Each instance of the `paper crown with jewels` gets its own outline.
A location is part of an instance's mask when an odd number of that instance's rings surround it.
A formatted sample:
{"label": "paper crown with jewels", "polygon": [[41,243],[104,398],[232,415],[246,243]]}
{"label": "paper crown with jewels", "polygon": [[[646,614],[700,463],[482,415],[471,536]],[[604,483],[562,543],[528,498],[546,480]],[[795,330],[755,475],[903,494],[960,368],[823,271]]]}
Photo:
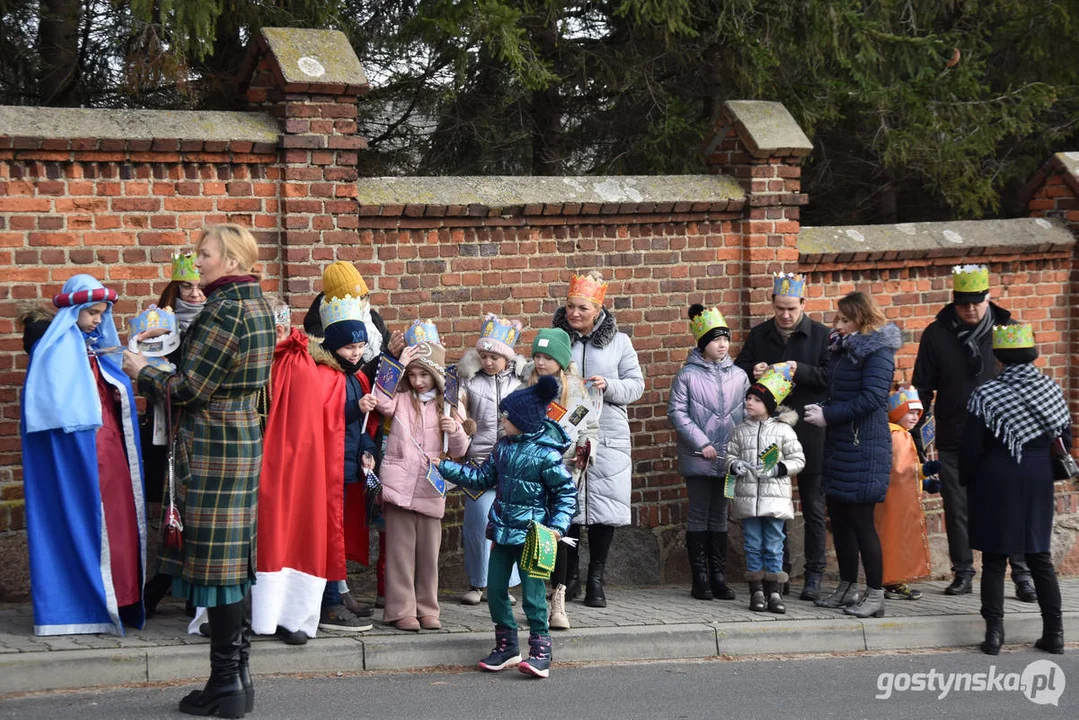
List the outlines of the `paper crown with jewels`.
{"label": "paper crown with jewels", "polygon": [[[180,343],[177,318],[170,307],[158,308],[155,304],[151,304],[141,313],[128,321],[131,337],[128,348],[150,358],[159,358],[150,364],[163,369],[169,364],[163,358],[177,349]],[[149,331],[165,331],[154,336],[136,340],[136,335]]]}
{"label": "paper crown with jewels", "polygon": [[171,282],[184,282],[197,283],[200,279],[199,271],[195,265],[195,257],[193,253],[189,252],[183,253],[173,253],[171,261]]}
{"label": "paper crown with jewels", "polygon": [[[274,322],[275,325],[287,326],[291,326],[291,309],[287,306],[282,306],[273,310]],[[321,305],[320,307],[320,320],[321,318]]]}
{"label": "paper crown with jewels", "polygon": [[513,346],[519,338],[522,325],[519,321],[500,318],[492,313],[488,313],[484,318],[480,336],[475,346],[476,351],[496,353],[510,359],[514,356]]}
{"label": "paper crown with jewels", "polygon": [[322,325],[324,329],[338,322],[350,320],[363,322],[367,306],[367,301],[363,299],[349,295],[345,295],[341,297],[324,297],[319,308],[319,313]]}
{"label": "paper crown with jewels", "polygon": [[804,275],[791,273],[781,273],[774,273],[773,280],[773,294],[777,296],[803,298],[805,291],[806,279]]}
{"label": "paper crown with jewels", "polygon": [[764,387],[770,392],[774,400],[777,405],[781,404],[789,395],[793,391],[794,385],[792,381],[781,372],[777,371],[774,367],[769,367],[755,383]]}
{"label": "paper crown with jewels", "polygon": [[969,264],[961,266],[957,265],[952,268],[953,292],[958,293],[983,293],[989,290],[989,271],[987,266]]}
{"label": "paper crown with jewels", "polygon": [[790,363],[788,362],[781,362],[779,363],[775,363],[770,366],[770,369],[780,375],[785,379],[793,383],[793,377],[794,373]]}
{"label": "paper crown with jewels", "polygon": [[722,313],[717,307],[704,310],[690,320],[690,328],[695,340],[698,340],[711,330],[717,328],[727,328],[729,327]]}
{"label": "paper crown with jewels", "polygon": [[924,410],[923,404],[916,389],[912,387],[908,387],[904,386],[897,389],[889,396],[888,405],[888,411],[889,419],[894,421],[899,419],[909,411],[916,410],[920,412]]}
{"label": "paper crown with jewels", "polygon": [[608,286],[608,282],[595,279],[587,275],[578,275],[574,274],[571,279],[567,294],[567,298],[583,298],[591,301],[598,305],[603,305]]}
{"label": "paper crown with jewels", "polygon": [[176,332],[178,328],[177,318],[170,307],[158,308],[155,304],[151,304],[140,314],[130,319],[129,324],[130,331],[135,334],[153,330],[165,330],[169,332]]}
{"label": "paper crown with jewels", "polygon": [[1021,324],[1010,324],[1002,326],[993,326],[992,331],[992,346],[993,350],[1002,349],[1022,349],[1035,347],[1034,333],[1031,325]]}
{"label": "paper crown with jewels", "polygon": [[405,338],[406,344],[410,346],[417,345],[421,343],[432,343],[441,345],[437,327],[431,319],[424,320],[416,318],[405,332]]}

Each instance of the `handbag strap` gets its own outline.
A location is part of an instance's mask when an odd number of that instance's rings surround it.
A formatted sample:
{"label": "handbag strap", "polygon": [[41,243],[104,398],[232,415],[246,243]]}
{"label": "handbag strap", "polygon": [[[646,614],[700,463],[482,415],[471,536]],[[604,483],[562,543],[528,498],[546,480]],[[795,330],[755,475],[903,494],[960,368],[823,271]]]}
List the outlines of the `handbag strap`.
{"label": "handbag strap", "polygon": [[175,471],[174,467],[175,441],[178,424],[173,417],[171,403],[171,390],[175,375],[166,380],[165,389],[165,398],[167,441],[167,467],[169,504],[170,508],[175,508]]}

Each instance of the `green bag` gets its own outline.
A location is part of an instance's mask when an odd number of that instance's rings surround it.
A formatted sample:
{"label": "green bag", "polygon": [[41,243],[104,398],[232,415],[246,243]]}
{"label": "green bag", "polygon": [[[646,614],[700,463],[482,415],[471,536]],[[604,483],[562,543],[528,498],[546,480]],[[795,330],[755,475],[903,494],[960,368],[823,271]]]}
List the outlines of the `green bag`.
{"label": "green bag", "polygon": [[557,554],[557,540],[555,531],[533,520],[529,528],[523,550],[519,569],[530,577],[540,579],[548,579],[551,575],[555,565]]}

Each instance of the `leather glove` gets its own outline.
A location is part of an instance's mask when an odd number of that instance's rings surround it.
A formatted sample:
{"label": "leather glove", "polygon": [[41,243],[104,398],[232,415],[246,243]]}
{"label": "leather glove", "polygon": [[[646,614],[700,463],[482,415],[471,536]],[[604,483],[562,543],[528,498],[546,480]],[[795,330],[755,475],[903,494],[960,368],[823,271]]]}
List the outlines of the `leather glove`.
{"label": "leather glove", "polygon": [[922,487],[925,492],[932,494],[936,494],[940,492],[942,484],[938,476],[924,478]]}
{"label": "leather glove", "polygon": [[750,471],[751,467],[749,464],[742,460],[736,459],[730,463],[728,470],[731,474],[738,476],[742,476],[746,474]]}
{"label": "leather glove", "polygon": [[941,464],[939,460],[929,460],[924,463],[922,467],[922,474],[927,477],[929,476],[938,475],[941,469]]}
{"label": "leather glove", "polygon": [[826,427],[827,423],[824,417],[822,408],[816,404],[811,404],[804,407],[804,421],[812,425],[819,427]]}

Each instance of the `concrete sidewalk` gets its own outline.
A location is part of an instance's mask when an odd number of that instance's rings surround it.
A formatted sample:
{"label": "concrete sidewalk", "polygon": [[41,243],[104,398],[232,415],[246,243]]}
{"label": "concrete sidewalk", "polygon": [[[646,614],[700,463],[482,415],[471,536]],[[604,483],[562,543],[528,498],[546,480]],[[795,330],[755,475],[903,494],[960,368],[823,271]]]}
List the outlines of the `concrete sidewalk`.
{"label": "concrete sidewalk", "polygon": [[[553,633],[556,662],[594,662],[735,656],[955,647],[975,646],[985,635],[977,593],[959,597],[943,596],[944,582],[918,583],[925,596],[919,601],[888,600],[885,619],[860,620],[789,597],[786,615],[749,612],[746,587],[736,585],[737,601],[693,601],[686,587],[608,588],[608,608],[594,610],[574,601],[567,609],[574,629]],[[187,620],[181,605],[167,599],[144,630],[129,632],[125,638],[108,635],[76,635],[38,638],[33,636],[30,605],[0,605],[0,694],[206,678],[208,671],[208,639],[186,634]],[[409,633],[382,626],[376,609],[374,630],[359,634],[324,631],[301,647],[288,646],[268,636],[256,638],[250,663],[255,674],[414,669],[442,666],[469,666],[488,653],[493,644],[493,631],[485,605],[463,606],[448,596],[442,598],[442,631]],[[1008,643],[1031,644],[1041,633],[1041,623],[1037,605],[1006,599],[1006,634]],[[1079,578],[1061,578],[1066,640],[1079,639]],[[527,623],[518,603],[516,611],[524,642],[527,635]]]}

